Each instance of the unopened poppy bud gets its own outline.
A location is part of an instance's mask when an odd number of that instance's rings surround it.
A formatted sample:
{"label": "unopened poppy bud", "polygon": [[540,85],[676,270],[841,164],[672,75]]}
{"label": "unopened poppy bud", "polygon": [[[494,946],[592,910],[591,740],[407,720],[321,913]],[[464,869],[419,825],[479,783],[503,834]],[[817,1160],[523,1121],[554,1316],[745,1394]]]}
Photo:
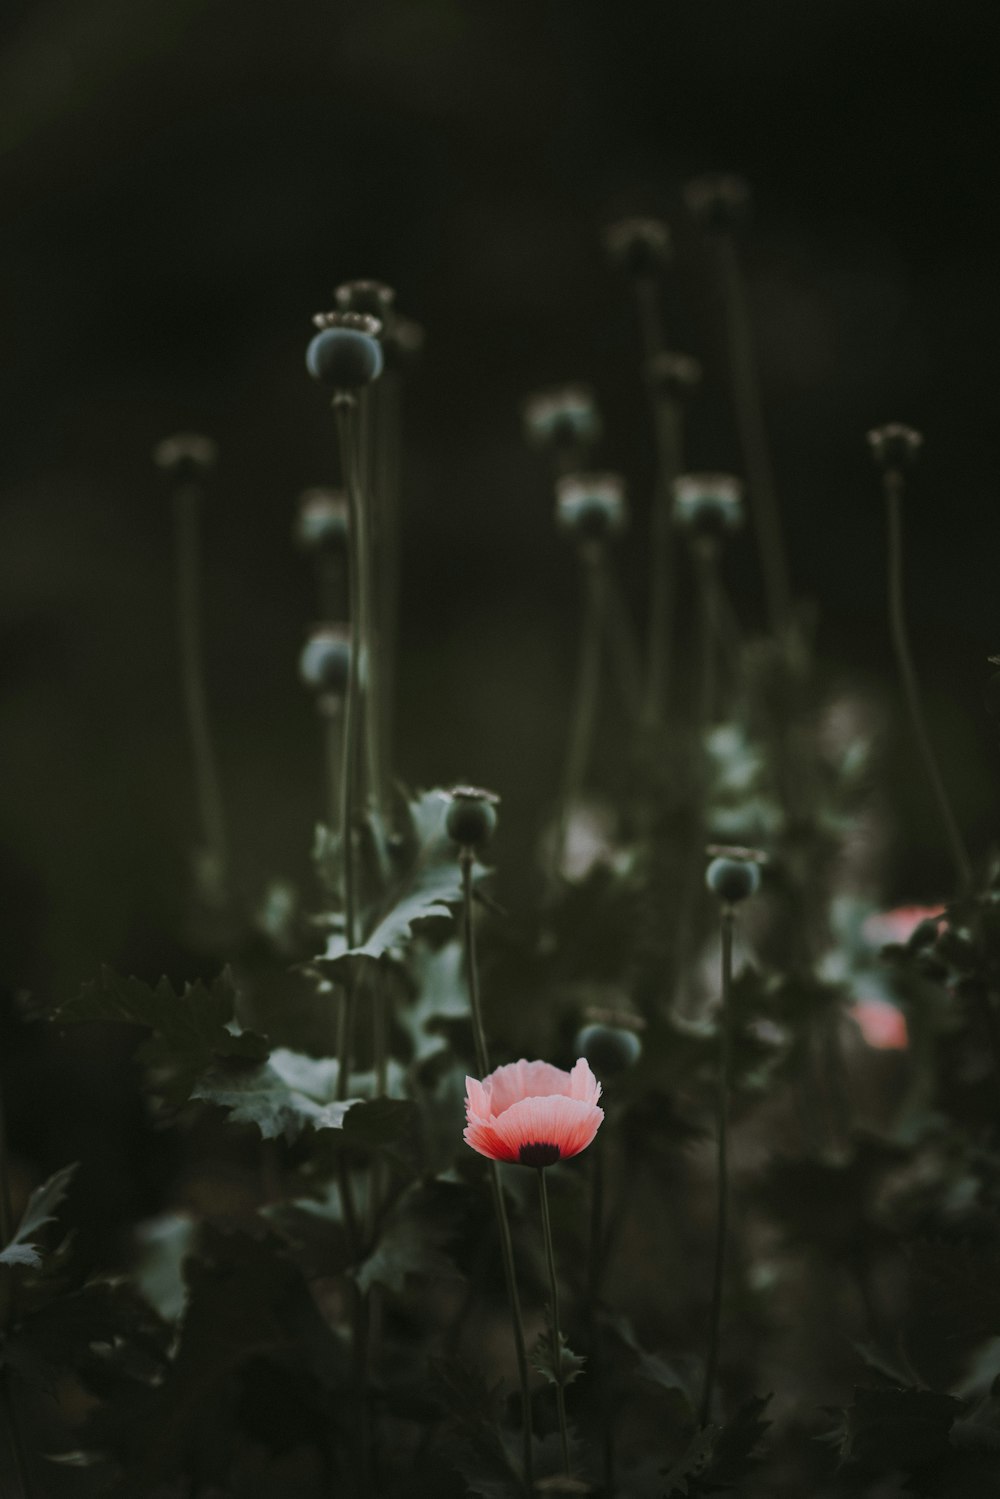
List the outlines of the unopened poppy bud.
{"label": "unopened poppy bud", "polygon": [[562,530],[587,539],[599,539],[623,529],[626,522],[626,513],[624,481],[618,474],[574,474],[561,477],[556,483],[557,504],[556,509],[557,523]]}
{"label": "unopened poppy bud", "polygon": [[676,399],[683,399],[700,384],[702,377],[702,367],[698,360],[685,354],[671,351],[662,351],[655,354],[647,361],[646,370],[648,384],[654,393]]}
{"label": "unopened poppy bud", "polygon": [[592,391],[584,385],[574,385],[540,392],[528,398],[523,407],[524,430],[528,441],[538,448],[594,444],[600,435],[601,423]]}
{"label": "unopened poppy bud", "polygon": [[759,888],[761,878],[759,865],[756,861],[727,858],[716,858],[710,863],[706,872],[706,886],[719,900],[728,905],[737,904],[753,896]]}
{"label": "unopened poppy bud", "polygon": [[747,181],[738,175],[722,173],[709,173],[692,180],[684,187],[684,197],[689,212],[705,229],[715,232],[727,232],[741,225],[748,217],[752,192]]}
{"label": "unopened poppy bud", "polygon": [[628,273],[637,277],[648,277],[656,274],[669,260],[671,245],[670,228],[664,221],[649,217],[630,217],[608,226],[604,233],[604,245],[611,258],[626,269]]}
{"label": "unopened poppy bud", "polygon": [[202,478],[216,466],[218,451],[216,443],[208,437],[194,433],[179,433],[161,440],[153,450],[153,462],[179,483],[186,483]]}
{"label": "unopened poppy bud", "polygon": [[294,535],[298,544],[305,550],[339,549],[346,546],[349,522],[349,509],[346,494],[340,490],[318,487],[307,489],[300,497]]}
{"label": "unopened poppy bud", "polygon": [[313,629],[301,653],[299,665],[301,680],[314,692],[342,696],[347,690],[350,673],[351,646],[349,629],[345,626],[323,625]]}
{"label": "unopened poppy bud", "polygon": [[680,475],[672,485],[674,523],[680,527],[697,532],[718,534],[725,531],[739,529],[743,520],[743,484],[734,476],[726,474],[701,473]]}
{"label": "unopened poppy bud", "polygon": [[340,391],[352,391],[369,384],[377,378],[383,367],[382,351],[376,335],[381,326],[377,319],[354,313],[320,314],[325,324],[311,341],[306,354],[307,369],[313,378]]}
{"label": "unopened poppy bud", "polygon": [[592,1024],[583,1028],[576,1037],[575,1048],[584,1057],[599,1076],[609,1078],[622,1072],[635,1065],[641,1055],[642,1045],[640,1038],[635,1031],[627,1028],[602,1024]]}
{"label": "unopened poppy bud", "polygon": [[395,299],[395,290],[384,283],[372,279],[357,279],[341,283],[336,288],[334,294],[337,307],[343,311],[371,315],[385,325],[390,319]]}
{"label": "unopened poppy bud", "polygon": [[478,850],[489,843],[495,831],[497,823],[496,807],[500,801],[495,793],[479,788],[461,786],[453,788],[449,794],[451,799],[446,818],[446,830],[449,837],[464,850]]}
{"label": "unopened poppy bud", "polygon": [[911,427],[898,423],[890,423],[867,433],[867,440],[876,464],[884,469],[897,470],[909,467],[915,460],[923,443],[923,436]]}

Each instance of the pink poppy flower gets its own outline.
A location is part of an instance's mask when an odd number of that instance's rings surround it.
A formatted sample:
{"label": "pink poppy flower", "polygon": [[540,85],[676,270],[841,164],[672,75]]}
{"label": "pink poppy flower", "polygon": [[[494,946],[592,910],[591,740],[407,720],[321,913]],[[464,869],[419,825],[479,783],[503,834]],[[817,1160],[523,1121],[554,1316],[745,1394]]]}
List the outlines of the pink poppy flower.
{"label": "pink poppy flower", "polygon": [[908,1048],[908,1030],[905,1016],[893,1003],[875,997],[861,1000],[850,1008],[848,1012],[858,1025],[865,1042],[874,1049],[903,1050]]}
{"label": "pink poppy flower", "polygon": [[465,1141],[474,1150],[491,1159],[540,1167],[577,1155],[592,1142],[603,1119],[603,1110],[596,1105],[602,1091],[586,1060],[581,1057],[569,1073],[543,1061],[520,1061],[497,1068],[482,1081],[467,1076]]}
{"label": "pink poppy flower", "polygon": [[869,916],[862,925],[862,931],[865,938],[871,945],[878,947],[891,943],[905,945],[921,923],[927,920],[937,920],[945,915],[945,906],[932,906],[907,905]]}

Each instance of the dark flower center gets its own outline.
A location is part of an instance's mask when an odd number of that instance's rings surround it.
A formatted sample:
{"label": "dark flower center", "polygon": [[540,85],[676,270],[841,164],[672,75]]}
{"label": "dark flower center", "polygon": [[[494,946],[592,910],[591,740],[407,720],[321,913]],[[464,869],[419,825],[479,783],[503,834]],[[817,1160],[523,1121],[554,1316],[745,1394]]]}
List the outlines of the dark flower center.
{"label": "dark flower center", "polygon": [[556,1163],[560,1158],[560,1149],[558,1145],[541,1142],[531,1142],[520,1145],[519,1158],[521,1163],[534,1167],[545,1167]]}

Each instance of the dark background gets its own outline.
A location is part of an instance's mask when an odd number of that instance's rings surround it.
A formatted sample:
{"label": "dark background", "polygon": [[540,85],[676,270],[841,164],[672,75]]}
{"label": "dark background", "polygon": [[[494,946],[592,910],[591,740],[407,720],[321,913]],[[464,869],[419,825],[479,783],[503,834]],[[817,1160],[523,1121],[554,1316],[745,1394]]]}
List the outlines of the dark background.
{"label": "dark background", "polygon": [[[871,424],[901,418],[926,431],[926,455],[908,505],[911,615],[934,729],[973,849],[981,855],[993,835],[996,745],[979,703],[987,653],[1000,649],[996,602],[998,377],[996,8],[866,0],[700,0],[632,4],[299,0],[287,8],[235,0],[7,0],[0,57],[0,514],[0,826],[4,980],[50,1001],[67,997],[105,959],[148,976],[188,960],[174,942],[195,818],[173,651],[169,503],[149,456],[155,440],[181,426],[214,435],[223,453],[208,518],[210,687],[241,880],[251,893],[278,871],[307,880],[310,830],[323,805],[314,712],[296,678],[296,655],[315,606],[310,569],[289,543],[297,492],[334,476],[328,403],[303,372],[310,317],[350,275],[385,278],[428,337],[406,395],[405,536],[398,770],[416,786],[473,777],[502,791],[507,899],[516,900],[528,830],[556,786],[573,668],[577,593],[571,557],[552,529],[549,481],[520,436],[519,402],[539,384],[582,377],[599,390],[607,433],[599,460],[631,478],[636,518],[621,563],[639,617],[651,459],[630,299],[599,247],[602,224],[625,211],[664,214],[674,225],[678,250],[666,293],[671,343],[703,358],[707,382],[690,431],[693,467],[738,467],[719,323],[679,187],[706,168],[742,171],[756,191],[745,251],[770,428],[797,592],[818,600],[825,659],[896,702],[884,618],[882,512],[863,437]],[[931,896],[948,875],[911,746],[897,733],[888,792],[901,831],[889,895]],[[734,593],[751,625],[760,617],[752,541],[744,539],[733,563]]]}

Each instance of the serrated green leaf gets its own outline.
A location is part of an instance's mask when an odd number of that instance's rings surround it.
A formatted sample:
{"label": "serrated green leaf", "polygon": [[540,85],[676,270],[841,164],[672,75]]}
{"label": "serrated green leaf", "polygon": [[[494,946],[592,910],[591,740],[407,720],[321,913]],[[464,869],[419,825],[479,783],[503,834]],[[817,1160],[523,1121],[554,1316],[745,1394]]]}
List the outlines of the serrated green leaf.
{"label": "serrated green leaf", "polygon": [[565,1387],[581,1374],[586,1364],[585,1357],[575,1354],[570,1348],[564,1335],[560,1333],[558,1357],[556,1357],[554,1341],[550,1330],[546,1329],[539,1336],[530,1354],[531,1365],[552,1385],[561,1384]]}
{"label": "serrated green leaf", "polygon": [[55,1211],[64,1200],[70,1182],[77,1168],[75,1163],[60,1170],[32,1192],[19,1225],[10,1240],[0,1253],[0,1262],[9,1266],[22,1265],[36,1267],[41,1264],[41,1255],[34,1241],[34,1236],[46,1225],[55,1220]]}
{"label": "serrated green leaf", "polygon": [[78,996],[61,1006],[55,1015],[59,1022],[109,1021],[148,1029],[152,1034],[137,1051],[137,1056],[149,1066],[162,1093],[176,1103],[186,1101],[198,1076],[222,1058],[235,1065],[257,1063],[268,1055],[267,1038],[238,1028],[235,1021],[236,988],[228,968],[210,986],[198,980],[178,994],[165,977],[154,988],[136,978],[124,978],[105,966],[98,980],[85,986]]}

